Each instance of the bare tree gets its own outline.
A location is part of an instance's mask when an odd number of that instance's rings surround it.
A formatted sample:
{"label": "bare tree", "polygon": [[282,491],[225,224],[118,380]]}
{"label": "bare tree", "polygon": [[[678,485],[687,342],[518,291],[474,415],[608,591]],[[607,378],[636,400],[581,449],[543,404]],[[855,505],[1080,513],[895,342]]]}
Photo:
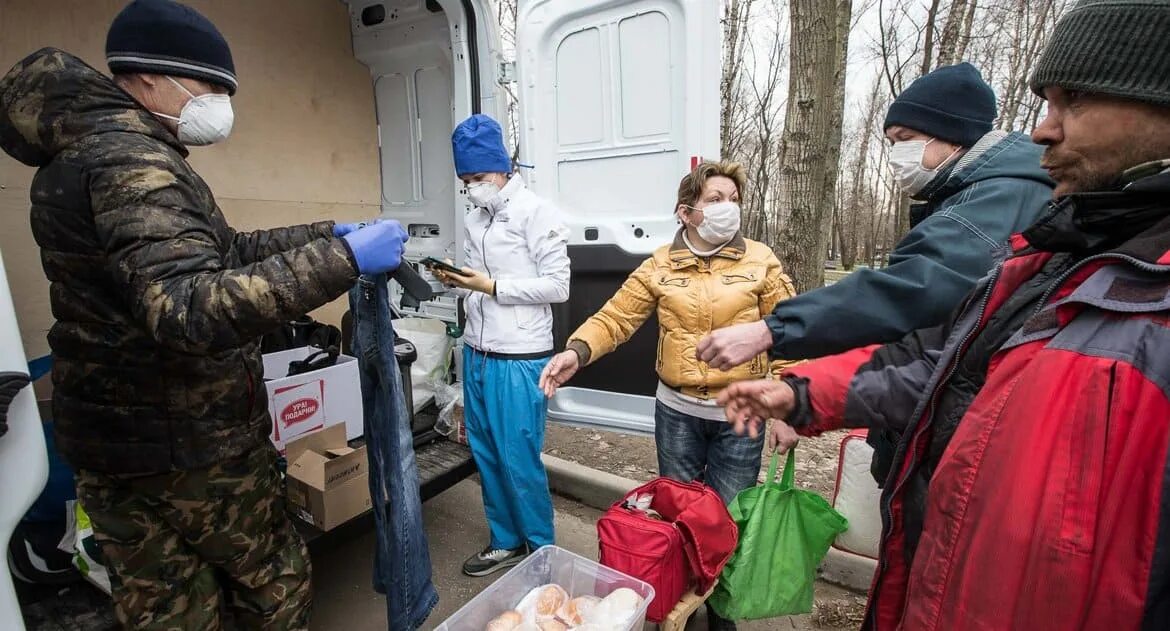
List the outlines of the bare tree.
{"label": "bare tree", "polygon": [[[750,180],[744,201],[746,214],[751,220],[753,230],[747,233],[749,237],[768,243],[773,242],[778,222],[770,211],[768,203],[777,166],[776,155],[778,148],[775,138],[778,128],[779,106],[782,102],[779,91],[783,70],[786,44],[777,32],[769,49],[767,70],[761,80],[750,83],[754,106],[752,121],[753,136],[751,140],[752,151],[748,155]],[[776,12],[776,27],[780,26],[781,16]]]}
{"label": "bare tree", "polygon": [[904,88],[907,83],[915,78],[913,64],[922,52],[924,35],[927,29],[912,12],[911,0],[878,0],[878,18],[879,36],[876,42],[876,53],[891,97],[896,97]]}
{"label": "bare tree", "polygon": [[752,6],[755,0],[725,0],[723,24],[724,40],[722,75],[720,88],[721,96],[720,128],[721,156],[726,158],[738,155],[742,147],[747,125],[747,110],[744,106],[743,92],[745,51],[750,41],[749,29]]}
{"label": "bare tree", "polygon": [[977,0],[970,0],[967,4],[966,11],[963,17],[963,22],[960,30],[961,34],[959,38],[954,57],[953,62],[961,61],[967,58],[967,52],[970,46],[972,39],[972,31],[974,24],[974,20],[977,9]]}
{"label": "bare tree", "polygon": [[1012,44],[1008,53],[1010,71],[1004,91],[1004,102],[1000,111],[1000,128],[1007,130],[1016,129],[1022,121],[1025,129],[1029,128],[1026,123],[1041,107],[1041,102],[1028,88],[1028,80],[1052,25],[1061,12],[1055,0],[1016,0],[1014,30],[1011,37]]}
{"label": "bare tree", "polygon": [[969,5],[973,4],[975,0],[952,0],[944,27],[939,41],[937,59],[935,68],[954,64],[961,60],[958,54],[961,49],[961,40],[963,36],[964,22],[968,12]]}
{"label": "bare tree", "polygon": [[932,59],[932,55],[934,51],[935,33],[937,17],[940,3],[940,0],[930,0],[930,4],[928,9],[926,22],[923,32],[924,39],[923,48],[923,54],[920,74],[926,74],[931,69]]}
{"label": "bare tree", "polygon": [[849,1],[790,0],[790,78],[782,148],[783,158],[780,203],[787,216],[779,243],[774,245],[799,290],[803,291],[823,285],[823,256],[825,252],[825,222],[830,218],[835,190],[841,135],[840,124],[843,91],[838,84],[844,80],[842,47],[848,47],[849,16],[840,16],[841,11],[850,12]]}
{"label": "bare tree", "polygon": [[[875,207],[878,196],[871,175],[875,162],[873,151],[879,116],[886,107],[886,101],[883,97],[881,77],[875,76],[858,128],[853,135],[856,140],[854,144],[858,149],[846,168],[851,177],[851,185],[845,198],[843,215],[840,228],[842,266],[847,270],[852,269],[861,246],[860,241],[869,240],[869,234],[873,231]],[[877,243],[868,243],[865,248],[867,261],[871,261]],[[882,159],[880,148],[878,162]]]}

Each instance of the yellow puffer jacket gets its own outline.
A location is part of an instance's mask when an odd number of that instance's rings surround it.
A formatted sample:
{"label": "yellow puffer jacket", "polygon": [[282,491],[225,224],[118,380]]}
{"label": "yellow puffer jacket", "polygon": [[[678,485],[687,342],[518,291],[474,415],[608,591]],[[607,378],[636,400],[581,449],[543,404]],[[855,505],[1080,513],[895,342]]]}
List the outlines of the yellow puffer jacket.
{"label": "yellow puffer jacket", "polygon": [[568,348],[580,354],[583,364],[592,363],[630,338],[656,309],[660,325],[656,369],[662,382],[689,396],[705,399],[713,398],[725,387],[733,382],[764,377],[769,373],[769,361],[765,353],[746,364],[725,372],[713,369],[696,358],[696,346],[705,335],[716,329],[736,324],[754,322],[769,314],[778,302],[794,295],[793,285],[770,248],[763,244],[738,236],[712,257],[698,257],[686,246],[680,231],[671,245],[661,247],[632,273],[614,296],[570,336]]}

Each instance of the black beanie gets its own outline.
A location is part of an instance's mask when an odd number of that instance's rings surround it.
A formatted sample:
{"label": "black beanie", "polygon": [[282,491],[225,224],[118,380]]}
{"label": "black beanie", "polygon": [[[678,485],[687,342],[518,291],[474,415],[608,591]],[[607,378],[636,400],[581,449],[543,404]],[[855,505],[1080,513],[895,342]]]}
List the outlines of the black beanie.
{"label": "black beanie", "polygon": [[970,147],[992,130],[997,108],[994,91],[982,78],[978,69],[967,62],[942,67],[918,78],[898,96],[888,110],[882,130],[899,125],[963,147]]}
{"label": "black beanie", "polygon": [[1044,87],[1052,86],[1115,96],[1170,107],[1170,0],[1082,0],[1059,21],[1040,58],[1030,82],[1031,89],[1042,97]]}
{"label": "black beanie", "polygon": [[238,84],[230,49],[225,39],[213,23],[192,8],[171,0],[134,0],[116,16],[109,29],[106,44],[106,55],[109,68],[113,74],[140,72],[184,77],[204,81],[227,88],[230,94],[235,94]]}

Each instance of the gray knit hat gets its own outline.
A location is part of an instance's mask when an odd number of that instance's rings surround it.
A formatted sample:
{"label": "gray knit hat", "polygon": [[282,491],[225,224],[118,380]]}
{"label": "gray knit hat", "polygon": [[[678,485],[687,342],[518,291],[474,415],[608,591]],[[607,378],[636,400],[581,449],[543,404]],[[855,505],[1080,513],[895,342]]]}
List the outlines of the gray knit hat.
{"label": "gray knit hat", "polygon": [[1058,23],[1040,58],[1030,82],[1031,89],[1042,97],[1044,87],[1051,86],[1104,94],[1170,107],[1170,0],[1081,0]]}

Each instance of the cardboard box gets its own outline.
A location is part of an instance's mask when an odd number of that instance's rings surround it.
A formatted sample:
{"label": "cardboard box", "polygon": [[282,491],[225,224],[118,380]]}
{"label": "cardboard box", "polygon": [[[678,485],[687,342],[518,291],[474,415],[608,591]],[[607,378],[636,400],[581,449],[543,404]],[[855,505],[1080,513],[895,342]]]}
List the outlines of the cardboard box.
{"label": "cardboard box", "polygon": [[314,348],[299,348],[264,355],[263,359],[270,413],[273,419],[273,428],[270,437],[276,448],[285,454],[287,444],[293,439],[334,424],[345,423],[347,441],[363,434],[363,408],[357,359],[340,354],[335,365],[318,370],[293,376],[287,376],[289,362],[306,358],[318,350]]}
{"label": "cardboard box", "polygon": [[287,499],[291,510],[300,517],[320,529],[327,531],[369,510],[372,506],[368,485],[367,455],[365,446],[355,449],[348,447],[343,425],[335,424],[292,441],[287,445]]}

